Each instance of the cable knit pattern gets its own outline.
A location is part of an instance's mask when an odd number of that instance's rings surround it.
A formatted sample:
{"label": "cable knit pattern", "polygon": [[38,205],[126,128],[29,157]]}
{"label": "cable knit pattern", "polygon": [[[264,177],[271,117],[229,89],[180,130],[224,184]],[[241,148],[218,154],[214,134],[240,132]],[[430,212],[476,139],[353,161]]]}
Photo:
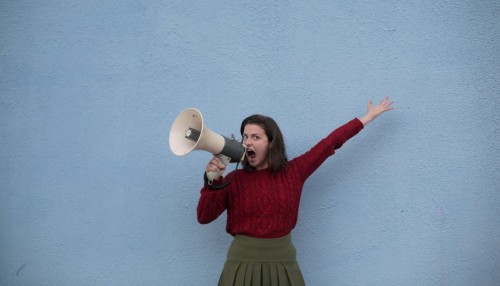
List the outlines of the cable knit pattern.
{"label": "cable knit pattern", "polygon": [[278,173],[272,173],[267,169],[250,172],[240,169],[231,172],[225,177],[213,183],[217,185],[223,184],[224,180],[231,179],[231,183],[225,188],[221,190],[210,190],[206,185],[202,188],[197,210],[198,221],[203,224],[212,222],[227,209],[227,223],[226,230],[230,235],[241,234],[258,238],[276,238],[284,236],[290,233],[297,223],[299,206],[303,185],[308,177],[330,156],[347,141],[363,129],[363,124],[356,118],[336,129],[307,152],[289,161],[285,169]]}

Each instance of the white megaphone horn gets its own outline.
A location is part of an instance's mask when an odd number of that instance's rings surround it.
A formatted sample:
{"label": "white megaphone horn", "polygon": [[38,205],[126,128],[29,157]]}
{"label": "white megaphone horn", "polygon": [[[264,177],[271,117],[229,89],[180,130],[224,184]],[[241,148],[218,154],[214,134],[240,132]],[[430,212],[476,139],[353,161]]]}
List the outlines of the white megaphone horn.
{"label": "white megaphone horn", "polygon": [[[180,113],[175,120],[171,127],[169,137],[169,143],[171,151],[178,156],[184,156],[194,150],[204,150],[218,156],[223,164],[226,165],[230,162],[238,162],[243,161],[245,154],[245,147],[234,139],[230,139],[214,132],[205,126],[201,112],[195,108],[188,108]],[[210,183],[222,174],[222,170],[218,172],[208,172],[207,177]]]}

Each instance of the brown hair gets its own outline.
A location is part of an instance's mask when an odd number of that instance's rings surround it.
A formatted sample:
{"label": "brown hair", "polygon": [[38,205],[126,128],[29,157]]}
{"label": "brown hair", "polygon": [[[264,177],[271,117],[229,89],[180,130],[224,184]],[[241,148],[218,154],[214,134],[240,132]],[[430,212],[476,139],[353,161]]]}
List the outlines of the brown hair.
{"label": "brown hair", "polygon": [[[272,118],[260,114],[256,114],[248,117],[243,120],[241,124],[240,133],[243,136],[244,129],[247,124],[254,124],[260,126],[264,130],[269,142],[268,149],[268,153],[267,158],[269,166],[269,170],[272,172],[277,172],[282,170],[287,165],[288,159],[286,153],[285,142],[282,134],[277,124]],[[248,162],[246,156],[242,163],[243,168],[246,170],[255,170]]]}

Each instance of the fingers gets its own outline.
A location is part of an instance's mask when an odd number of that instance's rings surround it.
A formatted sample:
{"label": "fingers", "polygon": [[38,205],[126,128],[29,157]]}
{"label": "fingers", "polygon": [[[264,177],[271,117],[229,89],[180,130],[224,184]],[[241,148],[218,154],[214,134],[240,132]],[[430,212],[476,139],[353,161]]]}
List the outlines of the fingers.
{"label": "fingers", "polygon": [[390,101],[390,97],[386,96],[378,105],[374,106],[372,101],[371,99],[368,103],[368,114],[375,118],[376,117],[382,113],[394,109],[392,105],[393,105],[394,101]]}
{"label": "fingers", "polygon": [[392,101],[390,101],[390,97],[388,96],[386,96],[381,102],[379,105],[383,110],[384,111],[395,109],[392,106],[394,102]]}
{"label": "fingers", "polygon": [[224,169],[225,167],[224,163],[222,162],[221,161],[219,157],[215,156],[211,159],[210,163],[214,165],[218,168],[220,169]]}
{"label": "fingers", "polygon": [[209,162],[206,168],[206,172],[218,172],[225,169],[226,166],[223,164],[217,156],[214,156]]}
{"label": "fingers", "polygon": [[395,108],[393,108],[394,101],[390,101],[390,97],[388,96],[385,98],[387,99],[385,103],[385,106],[387,110],[391,110]]}

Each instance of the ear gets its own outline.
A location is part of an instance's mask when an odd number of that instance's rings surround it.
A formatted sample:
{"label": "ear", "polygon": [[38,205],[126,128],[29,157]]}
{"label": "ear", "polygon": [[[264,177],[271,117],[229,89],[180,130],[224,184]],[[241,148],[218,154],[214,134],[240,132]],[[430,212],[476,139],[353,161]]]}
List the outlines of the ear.
{"label": "ear", "polygon": [[274,145],[274,141],[268,141],[268,150],[270,150]]}

